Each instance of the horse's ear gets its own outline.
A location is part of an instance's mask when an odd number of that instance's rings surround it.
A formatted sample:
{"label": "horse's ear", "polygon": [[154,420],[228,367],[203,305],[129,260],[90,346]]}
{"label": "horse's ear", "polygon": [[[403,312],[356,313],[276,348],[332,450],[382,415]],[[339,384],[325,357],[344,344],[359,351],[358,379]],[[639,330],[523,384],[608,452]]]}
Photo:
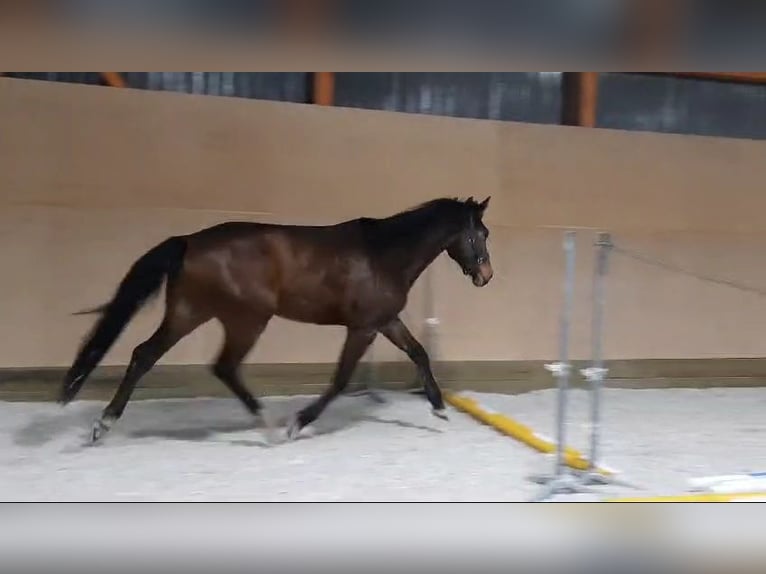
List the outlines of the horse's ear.
{"label": "horse's ear", "polygon": [[486,199],[479,204],[479,209],[483,212],[485,211],[488,205],[491,198],[491,196],[488,196]]}
{"label": "horse's ear", "polygon": [[473,196],[471,196],[464,202],[468,205],[470,205],[475,204],[475,200]]}

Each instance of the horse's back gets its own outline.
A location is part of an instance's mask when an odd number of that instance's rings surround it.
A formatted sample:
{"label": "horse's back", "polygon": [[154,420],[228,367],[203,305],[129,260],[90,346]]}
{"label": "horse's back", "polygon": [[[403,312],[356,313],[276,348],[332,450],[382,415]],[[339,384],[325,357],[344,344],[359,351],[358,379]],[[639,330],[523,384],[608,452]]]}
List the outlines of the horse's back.
{"label": "horse's back", "polygon": [[373,306],[379,298],[380,283],[366,250],[363,231],[357,220],[330,226],[294,226],[248,222],[228,222],[211,227],[187,237],[189,247],[184,267],[186,282],[206,286],[206,296],[214,306],[247,307],[258,313],[279,316],[301,322],[324,324],[347,324],[366,307]]}

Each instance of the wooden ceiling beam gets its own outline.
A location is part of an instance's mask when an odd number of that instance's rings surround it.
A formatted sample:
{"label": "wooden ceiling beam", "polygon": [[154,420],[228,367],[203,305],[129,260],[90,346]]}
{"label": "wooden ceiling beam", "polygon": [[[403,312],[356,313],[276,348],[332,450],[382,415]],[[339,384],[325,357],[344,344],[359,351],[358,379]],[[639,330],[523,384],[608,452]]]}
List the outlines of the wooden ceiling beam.
{"label": "wooden ceiling beam", "polygon": [[681,77],[687,77],[741,83],[766,83],[766,72],[656,72],[659,74]]}

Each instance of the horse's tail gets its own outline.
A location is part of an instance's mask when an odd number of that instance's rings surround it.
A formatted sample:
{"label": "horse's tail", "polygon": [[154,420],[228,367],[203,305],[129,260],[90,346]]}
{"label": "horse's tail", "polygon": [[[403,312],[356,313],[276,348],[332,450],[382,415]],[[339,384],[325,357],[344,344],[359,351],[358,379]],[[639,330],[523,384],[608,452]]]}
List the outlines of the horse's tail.
{"label": "horse's tail", "polygon": [[66,404],[74,398],[88,377],[111,347],[133,317],[150,298],[159,292],[165,279],[172,280],[180,271],[186,250],[186,240],[182,237],[171,237],[148,251],[134,263],[119,285],[111,301],[99,307],[77,314],[100,313],[100,317],[84,341],[76,357],[63,382],[59,399],[59,403]]}

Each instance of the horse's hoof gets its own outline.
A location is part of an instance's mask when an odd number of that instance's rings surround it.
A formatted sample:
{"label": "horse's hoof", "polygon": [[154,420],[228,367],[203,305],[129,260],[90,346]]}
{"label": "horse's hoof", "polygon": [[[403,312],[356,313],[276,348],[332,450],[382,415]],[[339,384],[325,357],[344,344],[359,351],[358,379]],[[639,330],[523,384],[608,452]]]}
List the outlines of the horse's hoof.
{"label": "horse's hoof", "polygon": [[449,420],[446,410],[447,409],[432,409],[432,414],[438,418],[447,421]]}
{"label": "horse's hoof", "polygon": [[99,419],[94,422],[91,432],[90,442],[93,444],[97,443],[110,429],[113,421],[106,419]]}
{"label": "horse's hoof", "polygon": [[287,430],[287,438],[289,441],[293,441],[297,438],[300,433],[302,427],[301,426],[300,422],[297,417],[293,421],[289,426]]}
{"label": "horse's hoof", "polygon": [[263,427],[264,433],[267,443],[272,445],[277,444],[280,440],[277,435],[276,430],[276,426],[271,417],[266,415],[262,410],[256,416],[256,425]]}

